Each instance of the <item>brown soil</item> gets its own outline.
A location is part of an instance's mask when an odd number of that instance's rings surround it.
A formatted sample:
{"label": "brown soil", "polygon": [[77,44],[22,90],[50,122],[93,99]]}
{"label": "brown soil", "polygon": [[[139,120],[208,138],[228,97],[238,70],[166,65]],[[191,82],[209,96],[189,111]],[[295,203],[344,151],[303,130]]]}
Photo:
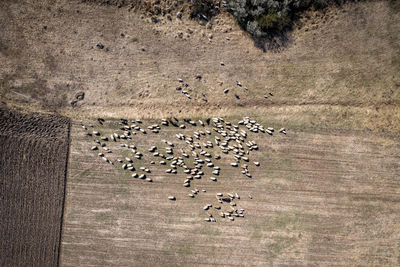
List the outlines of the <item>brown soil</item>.
{"label": "brown soil", "polygon": [[1,217],[0,222],[0,266],[54,266],[58,265],[65,190],[65,182],[67,170],[67,161],[69,145],[69,120],[58,116],[25,115],[4,109],[0,109],[0,195],[1,199],[0,206]]}
{"label": "brown soil", "polygon": [[[268,114],[280,121],[284,115],[286,120],[308,126],[328,124],[336,128],[366,129],[396,133],[400,133],[399,102],[399,42],[400,8],[390,1],[370,1],[330,8],[323,12],[309,12],[288,35],[288,41],[281,49],[264,52],[255,47],[250,37],[239,28],[233,17],[223,12],[205,26],[189,18],[189,13],[185,11],[181,20],[174,13],[171,21],[161,15],[157,17],[160,21],[155,24],[151,18],[132,10],[128,6],[100,5],[92,2],[110,3],[118,5],[119,1],[45,1],[35,2],[25,1],[1,1],[0,6],[0,99],[8,103],[35,110],[57,110],[71,117],[118,117],[123,116],[159,118],[166,116],[223,116],[253,112],[259,115]],[[176,90],[178,77],[187,82],[191,100]],[[77,92],[85,92],[85,98],[71,106]],[[273,91],[274,97],[266,99],[262,96]],[[203,75],[201,80],[194,79],[197,74]],[[229,94],[222,93],[225,88],[231,89]],[[238,87],[235,81],[240,81],[244,87]],[[101,50],[96,44],[101,44],[105,47]],[[202,101],[204,94],[209,102]],[[225,67],[220,66],[220,61],[225,62]],[[125,1],[128,5],[134,1]]]}
{"label": "brown soil", "polygon": [[[163,167],[147,150],[155,144],[162,154],[166,146],[160,139],[165,139],[174,142],[174,155],[179,155],[181,148],[187,148],[184,142],[175,138],[176,133],[190,135],[202,128],[189,126],[183,130],[171,126],[162,128],[159,134],[136,134],[131,141],[105,142],[112,153],[104,153],[115,165],[104,162],[96,153],[105,151],[91,151],[90,147],[95,146],[94,137],[88,137],[79,123],[75,123],[71,132],[72,137],[70,167],[68,179],[62,257],[61,261],[64,266],[108,266],[112,265],[129,266],[212,266],[216,265],[255,266],[289,265],[293,266],[346,265],[352,264],[361,266],[378,265],[394,266],[398,264],[400,215],[399,205],[399,144],[392,140],[359,133],[322,131],[311,133],[289,131],[287,135],[249,134],[248,140],[255,140],[260,149],[250,154],[249,170],[254,178],[250,179],[240,174],[240,168],[231,168],[233,156],[222,154],[222,160],[212,162],[222,168],[217,182],[209,181],[210,171],[208,167],[203,168],[205,175],[202,179],[193,181],[191,187],[187,188],[182,185],[186,176],[178,167],[178,174],[166,174],[170,161]],[[219,217],[219,212],[213,208],[207,211],[216,219],[217,223],[203,222],[209,215],[202,209],[207,203],[229,207],[228,203],[218,204],[215,197],[217,192],[227,193],[237,192],[241,197],[240,201],[235,201],[239,208],[245,208],[245,217],[230,221]],[[130,171],[124,171],[116,158],[132,157],[138,174],[142,165],[152,171],[147,175],[153,182],[132,178]],[[116,131],[116,122],[107,121],[103,126],[93,122],[94,128],[88,127],[89,131],[97,130],[105,137]],[[144,157],[140,160],[133,158],[130,149],[121,149],[120,143],[135,144]],[[195,198],[188,197],[189,190],[197,188],[201,191]],[[259,118],[261,124],[279,129],[283,124],[266,124]],[[160,121],[144,121],[144,128]],[[212,136],[205,136],[199,141],[213,140]],[[260,161],[261,167],[255,167],[252,161]],[[176,196],[176,201],[167,200],[170,195]],[[156,165],[148,164],[155,159]],[[190,155],[189,164],[194,159]]]}
{"label": "brown soil", "polygon": [[[173,6],[170,15],[161,15],[174,1],[159,1],[163,7],[148,6],[151,17],[138,13],[135,0],[86,0],[56,1],[0,0],[0,101],[27,111],[56,111],[73,118],[71,154],[68,172],[65,221],[60,255],[60,224],[68,147],[68,121],[54,116],[24,115],[1,111],[0,144],[1,211],[1,232],[0,265],[57,264],[57,256],[63,266],[127,266],[224,265],[352,265],[399,266],[399,201],[400,72],[399,43],[400,8],[396,1],[368,1],[330,8],[322,12],[308,12],[288,35],[287,42],[265,52],[255,47],[251,38],[238,27],[233,17],[224,12],[205,25],[189,19],[187,9],[179,19]],[[244,116],[256,117],[264,126],[287,127],[288,135],[254,137],[260,148],[254,159],[262,163],[258,169],[253,166],[251,183],[229,165],[225,158],[220,162],[223,173],[216,183],[198,183],[208,191],[193,199],[187,196],[187,188],[182,187],[183,175],[166,174],[163,167],[150,165],[152,183],[135,180],[114,165],[106,163],[89,148],[96,144],[84,134],[77,120],[88,121],[98,117],[106,118],[105,126],[95,125],[100,131],[109,134],[116,128],[108,122],[120,117],[158,120],[173,117],[231,117],[233,121]],[[231,223],[219,220],[215,223],[204,223],[204,204],[216,201],[215,192],[253,194],[253,199],[244,198],[237,204],[246,208],[246,217]],[[163,139],[173,139],[178,130],[169,126],[157,136],[151,134],[134,137],[137,145],[143,152]],[[187,82],[191,100],[177,90],[178,77]],[[111,144],[110,160],[116,161],[118,148]],[[177,197],[176,201],[167,200],[171,193]],[[144,120],[146,126],[155,122]]]}

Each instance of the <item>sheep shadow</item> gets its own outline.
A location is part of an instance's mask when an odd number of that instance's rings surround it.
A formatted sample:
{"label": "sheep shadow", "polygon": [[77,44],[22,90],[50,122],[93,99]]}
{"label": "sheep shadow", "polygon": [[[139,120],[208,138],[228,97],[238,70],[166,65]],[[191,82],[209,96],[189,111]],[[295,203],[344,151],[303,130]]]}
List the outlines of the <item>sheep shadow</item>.
{"label": "sheep shadow", "polygon": [[260,49],[264,52],[270,51],[273,52],[280,52],[289,46],[291,42],[290,33],[289,29],[288,31],[280,32],[275,32],[269,33],[260,37],[252,36],[251,37],[254,43],[255,47]]}

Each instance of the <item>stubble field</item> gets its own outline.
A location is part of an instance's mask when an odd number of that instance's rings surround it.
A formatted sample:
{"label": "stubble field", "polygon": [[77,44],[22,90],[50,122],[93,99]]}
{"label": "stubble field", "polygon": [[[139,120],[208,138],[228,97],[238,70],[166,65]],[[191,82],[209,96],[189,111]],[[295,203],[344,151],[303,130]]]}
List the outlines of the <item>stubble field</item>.
{"label": "stubble field", "polygon": [[[211,168],[203,167],[205,174],[200,180],[193,180],[189,188],[183,187],[183,180],[188,176],[178,169],[178,174],[166,174],[170,161],[164,166],[146,150],[155,144],[161,151],[166,145],[160,141],[165,139],[174,143],[174,156],[180,155],[180,148],[185,148],[183,141],[176,139],[175,134],[191,135],[203,127],[187,125],[187,129],[180,129],[172,126],[162,127],[159,134],[149,133],[145,135],[139,132],[128,141],[106,142],[113,153],[104,153],[115,165],[104,162],[96,153],[105,151],[90,151],[91,146],[96,145],[76,121],[72,128],[70,168],[68,179],[65,228],[61,263],[65,266],[118,265],[122,266],[221,265],[346,265],[350,262],[360,265],[397,265],[399,257],[399,209],[397,204],[399,200],[399,145],[388,139],[357,133],[324,132],[318,133],[288,131],[287,135],[276,133],[272,136],[266,133],[250,134],[246,140],[255,140],[260,150],[250,152],[249,170],[252,175],[251,180],[240,173],[240,168],[232,168],[229,163],[234,162],[232,154],[222,154],[222,160],[211,160],[222,169],[216,183],[209,180]],[[215,197],[218,192],[225,193],[238,193],[240,200],[235,200],[238,209],[245,208],[244,217],[232,221],[220,217],[214,205],[219,205]],[[131,157],[129,149],[119,147],[121,143],[134,144],[144,155],[141,160],[133,159],[133,165],[139,175],[139,167],[143,166],[150,169],[151,182],[131,177],[132,172],[121,168],[122,164],[117,162],[117,158]],[[117,131],[117,121],[106,122],[104,126],[86,120],[85,125],[93,123],[95,128],[88,128],[89,133],[95,129],[106,136]],[[196,187],[200,192],[193,198],[188,197],[189,192]],[[200,143],[215,138],[213,134],[201,137]],[[209,212],[217,222],[205,222]],[[144,121],[145,127],[161,122]],[[207,204],[214,204],[207,212],[202,208]],[[207,149],[213,155],[218,152],[218,148]],[[283,125],[265,125],[261,119],[260,124],[278,128]],[[170,195],[176,196],[176,201],[167,200]],[[254,166],[253,161],[260,161],[261,167]],[[238,118],[232,118],[232,123],[237,123]],[[152,160],[156,161],[154,165],[148,164]],[[187,162],[194,158],[191,154]]]}

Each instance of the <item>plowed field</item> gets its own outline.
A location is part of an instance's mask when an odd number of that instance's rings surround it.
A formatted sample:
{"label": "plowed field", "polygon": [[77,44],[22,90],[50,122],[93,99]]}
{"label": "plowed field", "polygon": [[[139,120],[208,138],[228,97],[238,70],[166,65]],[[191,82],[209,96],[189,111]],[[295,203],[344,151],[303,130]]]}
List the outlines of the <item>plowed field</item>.
{"label": "plowed field", "polygon": [[67,166],[69,129],[69,119],[53,116],[25,115],[0,109],[0,212],[1,216],[0,223],[0,266],[58,266],[64,200],[66,171]]}

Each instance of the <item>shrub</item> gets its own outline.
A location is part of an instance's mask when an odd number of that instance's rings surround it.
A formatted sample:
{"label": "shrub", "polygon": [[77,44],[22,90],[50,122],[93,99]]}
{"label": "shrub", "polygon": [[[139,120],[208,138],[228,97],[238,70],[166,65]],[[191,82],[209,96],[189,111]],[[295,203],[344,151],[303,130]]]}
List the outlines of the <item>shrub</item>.
{"label": "shrub", "polygon": [[291,23],[291,19],[287,13],[288,12],[276,12],[275,10],[271,10],[266,14],[259,17],[255,20],[257,21],[259,26],[263,32],[273,31],[277,30],[278,31],[282,31],[289,27]]}
{"label": "shrub", "polygon": [[263,37],[270,36],[277,33],[281,33],[290,28],[294,21],[302,11],[312,8],[317,9],[321,9],[333,4],[340,4],[347,0],[228,0],[228,9],[237,20],[240,26],[254,37]]}
{"label": "shrub", "polygon": [[213,17],[219,13],[219,2],[215,0],[191,0],[190,11],[190,18],[195,18],[208,21],[209,20]]}

